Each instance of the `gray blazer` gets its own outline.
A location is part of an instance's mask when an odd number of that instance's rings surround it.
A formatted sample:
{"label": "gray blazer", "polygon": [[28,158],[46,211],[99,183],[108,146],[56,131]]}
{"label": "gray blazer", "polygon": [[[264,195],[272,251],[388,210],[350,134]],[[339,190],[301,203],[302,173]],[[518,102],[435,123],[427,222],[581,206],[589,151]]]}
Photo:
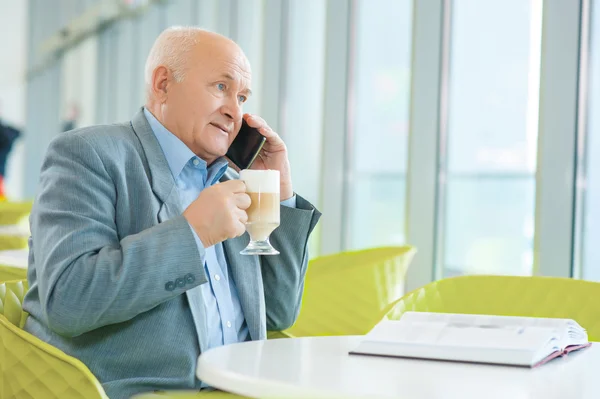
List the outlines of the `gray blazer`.
{"label": "gray blazer", "polygon": [[[139,392],[163,389],[199,389],[200,383],[195,377],[195,365],[206,341],[206,331],[196,331],[189,306],[187,290],[207,282],[192,232],[182,213],[177,188],[161,148],[141,110],[130,123],[89,127],[62,134],[51,142],[42,167],[39,190],[30,218],[31,235],[28,277],[30,288],[24,300],[24,309],[31,314],[24,328],[45,341],[82,360],[98,378],[111,398],[125,398]],[[225,241],[223,246],[238,292],[251,340],[265,339],[267,330],[282,330],[293,324],[299,312],[307,263],[307,239],[321,215],[309,202],[297,195],[297,209],[281,206],[281,225],[272,235],[271,242],[282,254],[275,256],[243,256],[239,254],[248,242],[248,235]],[[185,281],[185,285],[169,292],[165,285],[178,279]]]}

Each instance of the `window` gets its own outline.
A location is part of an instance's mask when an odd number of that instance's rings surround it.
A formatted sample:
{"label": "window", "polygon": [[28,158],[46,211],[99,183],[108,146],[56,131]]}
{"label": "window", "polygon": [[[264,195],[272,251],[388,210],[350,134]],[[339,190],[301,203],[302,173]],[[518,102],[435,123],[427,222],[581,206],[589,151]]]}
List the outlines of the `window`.
{"label": "window", "polygon": [[447,136],[442,136],[441,147],[440,195],[438,257],[443,276],[477,273],[528,275],[532,273],[533,257],[535,183],[539,94],[539,74],[541,50],[541,0],[508,0],[496,1],[462,0],[452,2],[448,94]]}
{"label": "window", "polygon": [[410,85],[412,11],[412,1],[383,0],[371,1],[361,0],[353,3],[353,36],[351,55],[349,110],[349,122],[347,166],[348,198],[345,246],[351,249],[405,243],[405,194],[407,159],[408,120]]}

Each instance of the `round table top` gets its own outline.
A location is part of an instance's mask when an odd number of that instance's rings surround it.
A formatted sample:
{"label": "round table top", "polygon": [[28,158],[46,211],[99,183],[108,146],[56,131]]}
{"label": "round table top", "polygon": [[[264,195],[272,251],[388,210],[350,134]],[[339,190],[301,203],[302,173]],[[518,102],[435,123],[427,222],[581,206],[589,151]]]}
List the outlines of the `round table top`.
{"label": "round table top", "polygon": [[408,398],[412,399],[429,398],[537,398],[542,399],[561,398],[600,398],[600,382],[596,370],[600,370],[600,344],[579,352],[575,352],[534,369],[529,368],[367,356],[348,354],[358,343],[362,337],[317,337],[311,338],[279,339],[239,343],[211,349],[198,358],[197,377],[215,388],[251,397],[388,398]]}

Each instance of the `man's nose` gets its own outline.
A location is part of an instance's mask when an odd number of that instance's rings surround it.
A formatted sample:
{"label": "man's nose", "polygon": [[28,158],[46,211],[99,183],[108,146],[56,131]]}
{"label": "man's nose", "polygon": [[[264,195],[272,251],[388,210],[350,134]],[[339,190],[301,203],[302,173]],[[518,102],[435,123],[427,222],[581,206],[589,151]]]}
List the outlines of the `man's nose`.
{"label": "man's nose", "polygon": [[238,121],[242,119],[243,114],[241,105],[237,99],[229,99],[223,107],[222,113],[226,116],[234,121]]}

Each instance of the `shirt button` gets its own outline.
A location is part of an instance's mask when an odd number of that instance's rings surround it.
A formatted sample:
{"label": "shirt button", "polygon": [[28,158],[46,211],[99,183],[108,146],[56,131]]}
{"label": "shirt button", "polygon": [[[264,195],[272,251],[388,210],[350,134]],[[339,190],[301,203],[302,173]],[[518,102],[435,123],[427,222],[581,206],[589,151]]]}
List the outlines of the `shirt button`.
{"label": "shirt button", "polygon": [[228,320],[226,324],[229,329],[231,326],[231,322],[229,321]]}
{"label": "shirt button", "polygon": [[220,281],[220,276],[217,274],[216,273],[214,277],[216,281]]}
{"label": "shirt button", "polygon": [[198,166],[200,162],[199,161],[196,157],[193,161],[193,164],[196,166]]}

